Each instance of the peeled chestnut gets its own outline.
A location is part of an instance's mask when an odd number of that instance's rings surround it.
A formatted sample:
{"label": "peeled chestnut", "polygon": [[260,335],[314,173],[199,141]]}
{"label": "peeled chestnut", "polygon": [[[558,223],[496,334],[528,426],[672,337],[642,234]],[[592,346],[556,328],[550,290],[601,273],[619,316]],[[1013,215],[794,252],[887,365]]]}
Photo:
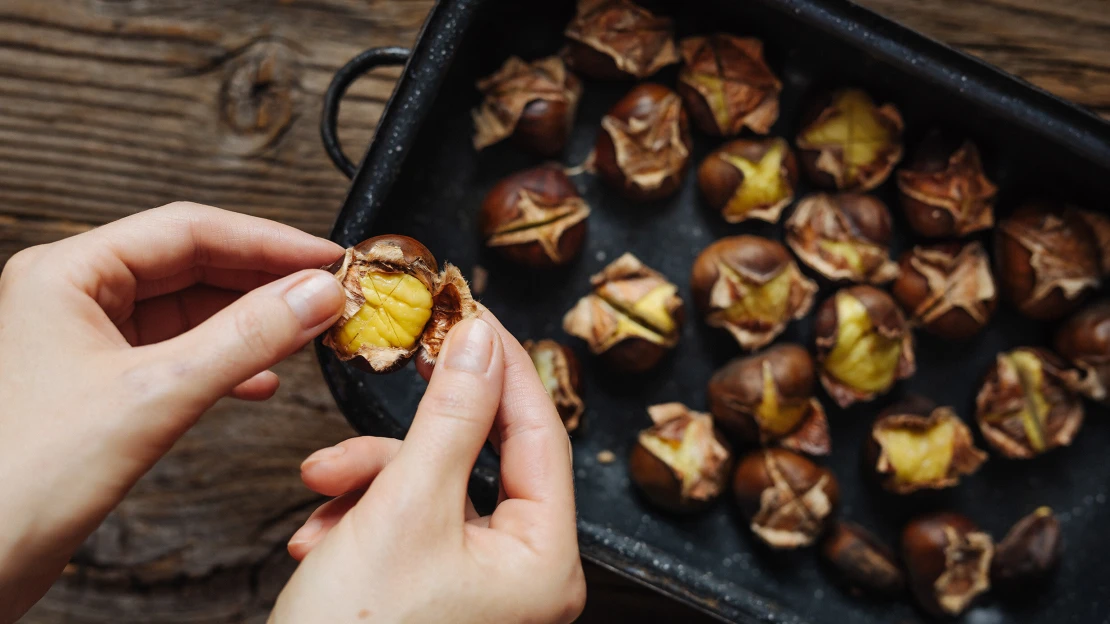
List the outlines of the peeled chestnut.
{"label": "peeled chestnut", "polygon": [[614,105],[603,119],[594,152],[594,166],[602,178],[628,198],[639,201],[657,200],[673,194],[681,185],[691,155],[691,141],[686,114],[679,98],[672,90],[657,84],[645,83],[636,87]]}
{"label": "peeled chestnut", "polygon": [[542,156],[555,156],[562,152],[570,134],[582,90],[581,82],[566,69],[562,60],[555,55],[528,63],[513,55],[496,73],[478,81],[477,87],[485,99],[472,113],[475,129],[473,140],[475,149],[480,150],[510,137],[523,148]]}
{"label": "peeled chestnut", "polygon": [[783,210],[793,199],[798,177],[796,160],[787,142],[779,137],[759,140],[738,139],[727,143],[710,153],[698,168],[698,184],[702,194],[711,207],[719,211],[726,222],[737,223],[750,219],[758,219],[772,223],[777,222]]}
{"label": "peeled chestnut", "polygon": [[708,398],[711,412],[719,425],[752,444],[776,445],[813,455],[824,455],[830,453],[830,442],[825,411],[814,395],[816,376],[812,359],[803,347],[792,344],[779,344],[760,354],[733,360],[714,373],[708,384]]}
{"label": "peeled chestnut", "polygon": [[918,518],[907,524],[902,535],[903,560],[912,592],[923,609],[936,616],[955,616],[966,610],[975,598],[990,588],[990,570],[994,549],[991,537],[982,531],[969,519],[956,513],[940,512]]}
{"label": "peeled chestnut", "polygon": [[839,499],[838,483],[834,475],[803,456],[788,450],[773,448],[752,452],[740,460],[733,481],[733,489],[740,511],[750,522],[750,527],[754,534],[769,546],[776,549],[790,549],[812,545],[823,532],[829,523]]}
{"label": "peeled chestnut", "polygon": [[525,341],[522,345],[529,355],[548,394],[552,399],[559,415],[568,433],[577,430],[584,410],[584,403],[580,396],[581,384],[577,358],[570,349],[552,340]]}
{"label": "peeled chestnut", "polygon": [[892,237],[891,217],[888,208],[881,200],[869,195],[853,193],[830,194],[818,193],[806,197],[798,205],[786,223],[786,242],[804,263],[830,280],[881,284],[898,277],[898,267],[890,258],[890,248]]}
{"label": "peeled chestnut", "polygon": [[492,188],[483,201],[480,227],[487,246],[497,251],[509,261],[533,268],[546,268],[563,265],[576,257],[584,244],[590,210],[563,169],[555,164],[547,164],[507,176]]}
{"label": "peeled chestnut", "polygon": [[673,23],[671,19],[657,16],[630,0],[578,0],[576,17],[567,25],[564,34],[569,40],[563,54],[568,64],[583,75],[596,79],[609,80],[646,78],[668,65],[676,63],[679,59],[673,40]]}
{"label": "peeled chestnut", "polygon": [[1024,205],[998,224],[995,235],[995,252],[996,272],[1003,292],[1022,314],[1037,320],[1051,320],[1064,316],[1079,306],[1087,295],[1098,287],[1100,278],[1099,251],[1089,227],[1075,211],[1060,205],[1033,202]]}
{"label": "peeled chestnut", "polygon": [[975,447],[971,431],[949,406],[938,407],[930,400],[914,395],[884,410],[875,422],[864,448],[865,465],[877,478],[884,489],[896,494],[907,494],[926,489],[941,489],[956,486],[962,477],[974,474],[987,459],[987,454]]}
{"label": "peeled chestnut", "polygon": [[769,343],[782,332],[790,321],[804,317],[812,306],[816,284],[804,277],[785,248],[777,242],[756,236],[742,235],[718,240],[702,251],[695,261],[691,274],[691,286],[696,303],[710,326],[727,330],[744,349],[756,349]]}
{"label": "peeled chestnut", "polygon": [[766,134],[777,119],[779,110],[779,95],[783,86],[764,61],[762,41],[752,38],[742,38],[727,34],[683,38],[679,46],[684,63],[678,78],[677,90],[683,98],[694,122],[702,132],[717,136],[735,136],[746,127],[759,134]]}
{"label": "peeled chestnut", "polygon": [[803,119],[796,143],[803,168],[815,184],[829,188],[866,191],[877,187],[884,182],[902,156],[903,150],[901,142],[903,127],[902,117],[896,108],[888,103],[877,107],[867,92],[857,89],[843,89],[821,97]]}
{"label": "peeled chestnut", "polygon": [[893,287],[893,294],[914,324],[935,335],[952,340],[966,339],[982,330],[988,323],[996,307],[997,295],[988,257],[980,242],[965,243],[945,243],[915,247],[902,255],[899,265],[900,273]]}
{"label": "peeled chestnut", "polygon": [[629,463],[629,473],[632,480],[651,503],[673,512],[687,512],[702,509],[714,501],[726,487],[731,460],[731,452],[727,444],[714,427],[712,417],[708,414],[693,411],[678,402],[649,406],[648,413],[655,425],[640,432],[633,447]]}
{"label": "peeled chestnut", "polygon": [[831,397],[843,408],[859,401],[868,401],[890,390],[895,381],[911,376],[915,370],[912,334],[901,312],[888,294],[871,286],[860,285],[839,290],[818,308],[815,321],[817,356],[822,384]]}
{"label": "peeled chestnut", "polygon": [[989,371],[976,399],[977,412],[976,417],[983,437],[994,450],[1008,458],[1027,459],[1059,447],[1070,445],[1084,418],[1084,408],[1080,398],[1069,389],[1069,375],[1065,364],[1055,355],[1041,348],[1026,347],[998,354],[995,365]]}
{"label": "peeled chestnut", "polygon": [[565,331],[586,341],[592,353],[600,355],[616,370],[622,372],[643,372],[655,366],[665,354],[677,344],[683,317],[683,303],[677,292],[677,287],[661,274],[645,266],[632,254],[626,253],[590,279],[594,290],[582,299],[564,316],[563,325]]}
{"label": "peeled chestnut", "polygon": [[903,593],[905,587],[905,576],[892,550],[867,530],[853,523],[835,522],[822,542],[820,552],[823,560],[835,574],[835,580],[847,586],[851,593],[890,597]]}
{"label": "peeled chestnut", "polygon": [[1032,513],[1020,519],[996,546],[991,569],[991,581],[993,588],[1006,592],[1021,593],[1038,590],[1048,579],[1059,563],[1062,547],[1060,524],[1050,508],[1041,506]]}
{"label": "peeled chestnut", "polygon": [[1094,400],[1105,402],[1110,399],[1110,300],[1103,300],[1083,308],[1064,323],[1056,333],[1054,345],[1056,351],[1078,369],[1073,376],[1073,388]]}
{"label": "peeled chestnut", "polygon": [[993,207],[998,188],[985,176],[977,147],[971,142],[934,129],[922,142],[907,165],[897,172],[897,180],[902,206],[911,228],[923,236],[934,238],[962,237],[974,232],[991,228],[994,224]]}
{"label": "peeled chestnut", "polygon": [[440,272],[435,259],[425,246],[410,237],[398,235],[384,235],[369,239],[347,250],[342,260],[331,268],[346,292],[347,302],[343,314],[324,335],[323,344],[334,350],[339,359],[374,373],[388,373],[400,368],[419,351],[426,362],[434,362],[448,331],[459,321],[477,314],[477,306],[473,300],[468,286],[457,267],[447,263]]}

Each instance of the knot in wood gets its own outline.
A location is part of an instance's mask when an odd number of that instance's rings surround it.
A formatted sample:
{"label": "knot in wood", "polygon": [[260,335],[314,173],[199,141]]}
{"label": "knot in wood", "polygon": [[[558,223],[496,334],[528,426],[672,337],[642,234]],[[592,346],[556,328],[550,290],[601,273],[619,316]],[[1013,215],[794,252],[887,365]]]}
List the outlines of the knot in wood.
{"label": "knot in wood", "polygon": [[269,40],[259,40],[248,45],[228,61],[220,96],[220,119],[230,135],[233,150],[240,153],[248,153],[266,148],[279,138],[292,122],[297,102],[299,66],[296,52],[280,42]]}

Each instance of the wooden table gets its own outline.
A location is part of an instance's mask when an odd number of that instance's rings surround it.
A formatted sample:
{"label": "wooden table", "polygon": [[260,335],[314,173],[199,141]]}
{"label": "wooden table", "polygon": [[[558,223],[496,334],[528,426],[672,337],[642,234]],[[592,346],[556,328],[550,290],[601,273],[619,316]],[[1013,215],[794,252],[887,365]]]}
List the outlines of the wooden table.
{"label": "wooden table", "polygon": [[[348,185],[321,150],[317,131],[321,97],[335,69],[365,47],[411,43],[430,5],[430,0],[3,0],[0,4],[0,264],[22,247],[53,241],[152,206],[184,198],[282,221],[319,235],[326,234]],[[138,486],[81,551],[65,575],[25,622],[264,622],[270,604],[293,568],[284,541],[320,501],[298,483],[298,464],[309,452],[352,435],[330,398],[311,354],[305,350],[276,368],[284,381],[276,399],[260,405],[224,401],[211,411]],[[866,5],[1106,115],[1110,115],[1110,5],[1107,0],[863,0]],[[689,622],[699,621],[679,607],[594,568],[586,621],[614,621],[614,612],[633,622],[668,613]],[[365,146],[398,73],[383,70],[359,81],[344,101],[340,136],[347,146]]]}

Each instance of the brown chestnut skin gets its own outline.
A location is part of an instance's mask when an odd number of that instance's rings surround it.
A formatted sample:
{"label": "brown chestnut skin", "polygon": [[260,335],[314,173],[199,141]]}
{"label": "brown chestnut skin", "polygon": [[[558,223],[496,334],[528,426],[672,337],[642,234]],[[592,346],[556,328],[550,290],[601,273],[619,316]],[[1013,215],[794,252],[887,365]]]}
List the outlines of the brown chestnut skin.
{"label": "brown chestnut skin", "polygon": [[1058,566],[1063,546],[1059,521],[1049,507],[1040,507],[1030,514],[1020,519],[996,546],[991,569],[992,588],[1011,595],[1021,594],[1042,589]]}
{"label": "brown chestnut skin", "polygon": [[781,83],[764,61],[761,40],[720,33],[707,36],[688,37],[680,42],[680,49],[684,62],[676,87],[697,127],[704,133],[715,136],[736,136],[746,127],[759,134],[766,134],[778,117]]}
{"label": "brown chestnut skin", "polygon": [[569,110],[568,103],[537,99],[532,101],[524,108],[511,139],[524,149],[544,157],[555,157],[562,153],[570,136],[573,120],[573,111]]}
{"label": "brown chestnut skin", "polygon": [[474,146],[480,150],[508,138],[520,147],[539,156],[554,157],[561,153],[569,137],[582,91],[581,81],[565,68],[562,58],[554,56],[527,62],[517,57],[510,57],[497,72],[477,82],[477,87],[486,97],[472,113],[475,125]]}
{"label": "brown chestnut skin", "polygon": [[[487,194],[481,206],[480,230],[486,243],[508,261],[535,269],[545,269],[567,264],[578,256],[585,242],[589,209],[572,182],[561,167],[556,164],[546,164],[510,175],[498,182]],[[522,194],[527,194],[527,205]],[[528,228],[529,223],[540,223]]]}
{"label": "brown chestnut skin", "polygon": [[581,75],[600,80],[629,80],[646,78],[668,65],[677,63],[679,59],[673,38],[673,22],[669,18],[657,16],[630,0],[579,0],[576,14],[565,30],[567,44],[562,54],[568,64]]}
{"label": "brown chestnut skin", "polygon": [[892,549],[863,527],[850,522],[835,522],[821,543],[820,552],[822,559],[834,574],[834,580],[847,587],[850,593],[884,597],[898,596],[905,591],[905,575]]}
{"label": "brown chestnut skin", "polygon": [[1056,352],[1078,368],[1078,374],[1074,388],[1095,401],[1106,402],[1110,397],[1110,300],[1103,300],[1086,306],[1067,320],[1055,333],[1054,347]]}
{"label": "brown chestnut skin", "polygon": [[[647,409],[656,424],[640,432],[633,446],[629,461],[629,476],[648,501],[659,508],[675,513],[688,513],[704,509],[714,502],[726,487],[732,459],[730,446],[713,424],[712,418],[707,414],[692,411],[682,404],[672,403],[651,406]],[[698,472],[692,475],[683,475],[663,454],[698,453],[693,457],[687,456],[686,460],[695,462]],[[687,436],[698,436],[696,445],[686,445]]]}
{"label": "brown chestnut skin", "polygon": [[789,549],[812,545],[825,530],[839,501],[839,490],[836,478],[829,470],[816,464],[799,454],[784,449],[770,448],[749,453],[739,461],[733,480],[733,492],[740,511],[751,523],[751,528],[757,537],[774,549]]}
{"label": "brown chestnut skin", "polygon": [[921,236],[932,238],[948,238],[965,236],[977,231],[988,229],[994,225],[993,208],[998,188],[985,176],[977,147],[973,143],[946,131],[933,129],[915,151],[912,158],[897,174],[901,203],[910,227]]}
{"label": "brown chestnut skin", "polygon": [[[783,210],[793,199],[798,179],[798,171],[796,158],[786,141],[780,138],[758,140],[740,139],[728,142],[712,152],[702,162],[697,171],[698,186],[707,203],[713,208],[721,212],[723,218],[730,223],[737,223],[749,219],[758,219],[773,223],[778,221]],[[749,167],[757,174],[772,173],[763,169],[774,164],[765,160],[775,150],[780,154],[776,174],[781,193],[778,198],[758,197],[753,200],[745,200],[741,193],[747,178],[736,161]],[[757,179],[754,183],[763,183]]]}
{"label": "brown chestnut skin", "polygon": [[555,404],[558,413],[568,433],[575,431],[578,427],[584,410],[584,404],[581,398],[582,389],[579,363],[573,351],[566,346],[552,340],[545,339],[537,341],[525,340],[522,345],[535,365],[541,381]]}
{"label": "brown chestnut skin", "polygon": [[899,275],[891,292],[913,322],[930,333],[951,340],[967,339],[981,331],[991,319],[997,304],[997,293],[986,252],[978,241],[965,244],[947,243],[915,247],[902,255],[899,264]]}
{"label": "brown chestnut skin", "polygon": [[[834,194],[818,193],[807,196],[800,202],[786,223],[786,242],[802,262],[830,281],[881,284],[897,278],[897,265],[889,258],[893,232],[890,212],[885,203],[871,195],[850,192]],[[844,251],[829,247],[830,244],[848,244],[856,250],[855,258]]]}
{"label": "brown chestnut skin", "polygon": [[[594,150],[594,166],[603,180],[633,201],[651,201],[665,198],[676,192],[682,184],[690,158],[692,144],[686,112],[682,108],[681,100],[675,92],[659,84],[645,83],[634,88],[613,106],[603,120]],[[644,129],[633,131],[628,126],[632,120],[649,125]],[[659,172],[666,173],[661,181],[643,178]],[[615,141],[620,141],[625,158],[622,162]],[[668,112],[677,109],[677,115]]]}
{"label": "brown chestnut skin", "polygon": [[1097,212],[1090,210],[1077,210],[1078,216],[1086,223],[1093,235],[1100,257],[1100,266],[1103,277],[1110,276],[1110,215],[1102,212]]}
{"label": "brown chestnut skin", "polygon": [[905,526],[902,536],[902,554],[910,588],[918,603],[924,610],[935,616],[954,616],[964,612],[975,598],[990,588],[990,569],[994,548],[990,536],[980,531],[971,520],[957,513],[939,512],[914,519]]}
{"label": "brown chestnut skin", "polygon": [[995,231],[995,257],[996,275],[1004,295],[1027,317],[1038,320],[1055,320],[1079,307],[1087,296],[1098,287],[1100,275],[1099,254],[1093,234],[1077,212],[1062,205],[1042,202],[1029,202],[999,223]]}
{"label": "brown chestnut skin", "polygon": [[[890,104],[877,105],[868,94],[858,89],[840,89],[817,98],[802,118],[795,143],[803,170],[814,184],[826,188],[844,191],[869,191],[883,184],[903,154],[902,140],[903,120],[897,108]],[[827,128],[845,116],[851,119],[863,114],[871,121],[866,123],[847,122],[848,130],[814,141],[811,133],[820,128]],[[874,152],[867,162],[850,162],[849,151],[844,149],[845,144],[872,146]],[[880,134],[859,136],[851,131],[855,127],[876,129]]]}

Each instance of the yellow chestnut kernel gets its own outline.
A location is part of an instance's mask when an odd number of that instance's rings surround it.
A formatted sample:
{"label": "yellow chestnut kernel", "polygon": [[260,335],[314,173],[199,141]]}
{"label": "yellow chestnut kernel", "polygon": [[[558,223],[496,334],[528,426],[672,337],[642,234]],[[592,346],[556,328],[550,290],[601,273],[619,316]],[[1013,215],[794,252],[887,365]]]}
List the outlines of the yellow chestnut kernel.
{"label": "yellow chestnut kernel", "polygon": [[901,483],[932,483],[944,479],[947,475],[954,451],[954,442],[956,431],[955,424],[949,420],[944,420],[925,431],[906,429],[883,429],[875,432],[875,437],[884,450],[895,472],[895,481]]}
{"label": "yellow chestnut kernel", "polygon": [[[1024,406],[1019,412],[1025,433],[1034,450],[1042,452],[1045,448],[1043,431],[1051,406],[1046,400],[1043,393],[1044,376],[1041,359],[1035,354],[1029,351],[1017,350],[1001,358],[1001,365],[1011,367],[1020,381],[1025,399]],[[1003,419],[1011,415],[1005,414],[993,417],[999,419]]]}
{"label": "yellow chestnut kernel", "polygon": [[721,269],[731,272],[736,279],[749,284],[750,290],[741,298],[728,307],[725,313],[726,319],[732,323],[743,323],[749,321],[760,321],[776,323],[786,316],[793,279],[793,270],[788,265],[777,275],[762,285],[755,285],[725,266]]}
{"label": "yellow chestnut kernel", "polygon": [[840,381],[858,390],[866,392],[882,392],[893,384],[902,350],[901,339],[884,337],[876,331],[864,305],[852,296],[840,292],[836,299],[838,326],[836,343],[830,351],[824,365],[827,372]]}
{"label": "yellow chestnut kernel", "polygon": [[743,215],[756,207],[780,202],[791,191],[783,179],[781,168],[785,152],[782,143],[776,142],[757,163],[725,153],[720,157],[739,170],[744,176],[743,181],[725,207],[724,212],[729,215]]}
{"label": "yellow chestnut kernel", "polygon": [[858,274],[862,274],[865,270],[862,257],[861,250],[868,248],[877,249],[876,247],[868,245],[865,243],[845,241],[834,241],[823,239],[817,241],[819,248],[831,254],[836,256],[846,262],[851,270]]}
{"label": "yellow chestnut kernel", "polygon": [[634,316],[645,323],[651,328],[662,334],[669,334],[675,330],[675,322],[671,312],[667,310],[666,303],[677,294],[677,287],[669,282],[653,289],[633,305],[629,311]]}
{"label": "yellow chestnut kernel", "polygon": [[874,103],[866,93],[858,90],[850,89],[839,93],[833,105],[840,114],[814,127],[804,135],[803,139],[815,146],[842,146],[846,171],[849,178],[853,177],[861,166],[866,166],[873,162],[880,151],[889,145],[892,140],[891,132],[878,120]]}
{"label": "yellow chestnut kernel", "polygon": [[731,122],[724,91],[724,80],[718,76],[702,73],[695,73],[688,77],[691,83],[705,87],[705,90],[701,92],[717,123],[718,128],[728,128]]}
{"label": "yellow chestnut kernel", "polygon": [[763,389],[761,401],[757,408],[756,413],[762,429],[771,434],[778,436],[784,435],[794,429],[804,414],[807,405],[781,405],[779,398],[779,393],[774,380],[771,362],[765,360],[762,364],[762,373]]}
{"label": "yellow chestnut kernel", "polygon": [[556,376],[555,369],[555,351],[547,349],[535,349],[530,352],[531,359],[548,394],[553,396],[559,388],[559,381]]}
{"label": "yellow chestnut kernel", "polygon": [[338,342],[347,353],[355,353],[364,346],[390,348],[411,349],[417,342],[431,316],[432,302],[431,294],[421,281],[410,275],[402,273],[384,273],[371,271],[361,277],[360,284],[365,301],[359,311],[344,324],[338,333]]}
{"label": "yellow chestnut kernel", "polygon": [[682,436],[681,441],[652,435],[641,435],[639,441],[646,449],[673,469],[680,477],[682,481],[682,488],[684,492],[701,478],[701,468],[703,464],[704,444],[700,443],[697,435],[690,435],[689,426]]}

